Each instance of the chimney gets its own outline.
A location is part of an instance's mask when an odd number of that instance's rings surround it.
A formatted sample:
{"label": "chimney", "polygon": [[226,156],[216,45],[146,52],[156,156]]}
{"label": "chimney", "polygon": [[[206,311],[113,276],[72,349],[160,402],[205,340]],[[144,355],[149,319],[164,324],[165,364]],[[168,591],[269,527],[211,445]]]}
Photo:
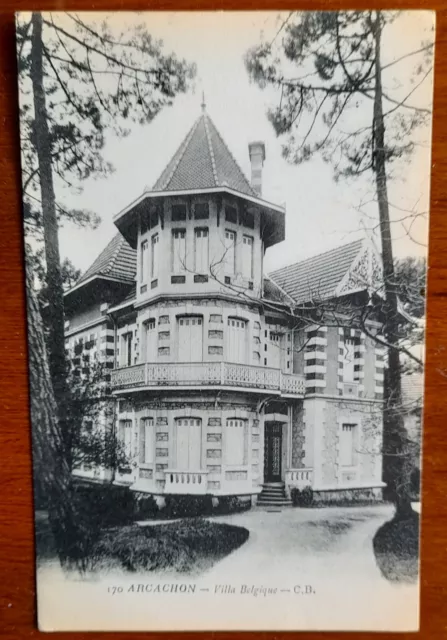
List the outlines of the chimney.
{"label": "chimney", "polygon": [[265,144],[261,141],[250,142],[248,147],[251,165],[251,185],[258,197],[262,197],[262,170],[266,155],[265,152]]}

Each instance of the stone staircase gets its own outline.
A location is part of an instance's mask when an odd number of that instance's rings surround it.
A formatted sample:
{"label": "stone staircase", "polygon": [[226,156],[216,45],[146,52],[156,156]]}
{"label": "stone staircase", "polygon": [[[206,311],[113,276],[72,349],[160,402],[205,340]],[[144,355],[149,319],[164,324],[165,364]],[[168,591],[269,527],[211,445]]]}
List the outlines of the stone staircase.
{"label": "stone staircase", "polygon": [[285,490],[285,484],[281,482],[271,482],[267,483],[264,483],[262,491],[259,495],[257,502],[258,506],[277,507],[289,506],[292,504],[291,500],[286,497]]}

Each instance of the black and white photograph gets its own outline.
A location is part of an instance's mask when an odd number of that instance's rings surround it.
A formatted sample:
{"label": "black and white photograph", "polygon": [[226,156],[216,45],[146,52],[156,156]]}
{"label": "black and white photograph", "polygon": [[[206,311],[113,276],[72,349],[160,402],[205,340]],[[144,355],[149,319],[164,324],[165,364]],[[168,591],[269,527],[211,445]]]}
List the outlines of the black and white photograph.
{"label": "black and white photograph", "polygon": [[16,25],[35,523],[38,624],[41,631],[326,630],[417,631],[419,623],[419,569],[426,278],[427,272],[435,13],[427,11],[339,11],[17,13]]}

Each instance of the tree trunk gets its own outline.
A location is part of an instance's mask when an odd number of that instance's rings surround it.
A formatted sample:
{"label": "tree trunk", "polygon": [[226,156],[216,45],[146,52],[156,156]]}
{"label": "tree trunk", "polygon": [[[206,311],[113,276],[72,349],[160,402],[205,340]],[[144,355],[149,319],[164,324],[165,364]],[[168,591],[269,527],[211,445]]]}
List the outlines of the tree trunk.
{"label": "tree trunk", "polygon": [[48,504],[48,513],[57,553],[62,565],[73,565],[80,569],[84,568],[89,548],[89,529],[83,525],[81,516],[77,511],[73,489],[71,472],[65,457],[65,448],[57,416],[57,411],[49,371],[43,327],[37,299],[33,287],[33,275],[28,265],[27,272],[28,349],[29,355],[30,400],[33,453],[33,471],[35,486],[39,485]]}
{"label": "tree trunk", "polygon": [[48,295],[48,333],[49,365],[64,443],[66,448],[66,459],[71,469],[71,434],[65,419],[64,408],[67,404],[66,364],[64,332],[64,313],[63,288],[59,250],[58,230],[51,158],[51,143],[47,118],[46,101],[43,76],[42,14],[36,12],[32,13],[32,25],[31,74],[35,116],[34,127],[35,144],[38,161],[46,264],[46,280]]}
{"label": "tree trunk", "polygon": [[387,187],[385,133],[382,99],[381,40],[382,29],[381,12],[377,11],[374,26],[373,24],[375,41],[375,87],[373,121],[374,141],[374,165],[380,224],[385,292],[384,314],[385,318],[384,329],[387,342],[397,347],[388,349],[388,383],[385,387],[384,444],[384,472],[392,498],[395,503],[397,517],[405,517],[411,512],[410,489],[410,466],[408,446],[408,437],[403,420],[402,403],[401,370],[398,346],[398,299],[396,290]]}

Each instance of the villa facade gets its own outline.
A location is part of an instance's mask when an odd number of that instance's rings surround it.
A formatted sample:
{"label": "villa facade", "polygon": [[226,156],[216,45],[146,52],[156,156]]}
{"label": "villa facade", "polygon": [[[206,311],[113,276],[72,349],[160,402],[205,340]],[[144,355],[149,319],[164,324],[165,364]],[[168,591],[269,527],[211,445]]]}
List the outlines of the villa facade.
{"label": "villa facade", "polygon": [[[285,238],[285,209],[262,199],[262,174],[266,151],[263,142],[250,143],[251,180],[246,179],[209,116],[204,110],[155,185],[114,218],[118,233],[66,296],[66,346],[74,368],[97,359],[107,367],[114,401],[114,418],[103,423],[123,442],[130,462],[124,469],[77,469],[83,477],[129,485],[132,490],[154,496],[162,507],[166,495],[242,496],[253,501],[287,503],[292,489],[311,487],[316,498],[360,497],[380,498],[383,486],[381,452],[384,351],[371,336],[380,332],[380,322],[371,313],[367,321],[367,335],[343,320],[346,309],[366,304],[380,277],[380,260],[372,242],[358,240],[264,276],[263,267],[264,252]],[[301,309],[311,309],[317,299],[319,308],[340,301],[340,308],[313,321]]]}

